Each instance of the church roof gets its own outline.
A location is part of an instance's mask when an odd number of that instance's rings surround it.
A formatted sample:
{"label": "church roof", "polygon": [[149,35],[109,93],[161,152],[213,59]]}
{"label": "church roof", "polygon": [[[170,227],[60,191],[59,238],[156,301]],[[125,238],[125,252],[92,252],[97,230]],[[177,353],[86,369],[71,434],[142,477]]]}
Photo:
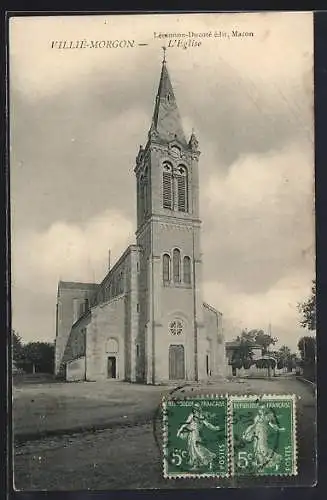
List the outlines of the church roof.
{"label": "church roof", "polygon": [[213,312],[218,315],[222,315],[222,313],[212,306],[205,302],[203,302],[203,306],[207,309]]}
{"label": "church roof", "polygon": [[162,63],[162,67],[158,89],[150,132],[154,132],[158,134],[160,138],[166,141],[170,141],[176,139],[184,145],[187,144],[185,137],[179,112],[173,88],[171,82],[165,58]]}

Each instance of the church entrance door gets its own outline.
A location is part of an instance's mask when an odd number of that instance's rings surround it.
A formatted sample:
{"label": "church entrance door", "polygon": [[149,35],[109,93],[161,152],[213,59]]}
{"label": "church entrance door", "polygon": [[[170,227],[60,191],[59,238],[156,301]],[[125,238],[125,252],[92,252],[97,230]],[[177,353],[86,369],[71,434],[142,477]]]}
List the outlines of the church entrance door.
{"label": "church entrance door", "polygon": [[185,380],[185,364],[184,345],[170,345],[169,350],[169,380]]}
{"label": "church entrance door", "polygon": [[116,370],[116,357],[114,356],[110,356],[109,358],[108,356],[107,373],[107,377],[110,379],[114,379],[117,377]]}

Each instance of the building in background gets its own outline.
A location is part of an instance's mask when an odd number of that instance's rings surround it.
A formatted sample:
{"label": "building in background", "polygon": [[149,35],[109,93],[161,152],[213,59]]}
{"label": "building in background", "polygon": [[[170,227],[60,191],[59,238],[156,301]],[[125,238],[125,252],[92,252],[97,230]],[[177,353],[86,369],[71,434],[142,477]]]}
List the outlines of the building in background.
{"label": "building in background", "polygon": [[[232,341],[228,341],[225,343],[226,351],[227,362],[230,364],[232,360],[234,355],[238,350],[240,346],[241,342],[236,340]],[[252,354],[252,360],[255,361],[262,358],[263,353],[263,349],[262,345],[254,343],[249,343],[247,344],[251,350]]]}
{"label": "building in background", "polygon": [[199,215],[199,180],[198,165],[200,153],[197,140],[194,134],[187,140],[184,133],[174,93],[164,57],[152,121],[145,147],[140,146],[134,171],[136,176],[137,196],[137,221],[136,244],[128,247],[100,284],[59,282],[57,300],[55,373],[69,380],[88,380],[117,379],[155,384],[181,380],[203,380],[226,375],[225,345],[222,327],[222,314],[202,300],[202,257],[200,248],[201,226]]}

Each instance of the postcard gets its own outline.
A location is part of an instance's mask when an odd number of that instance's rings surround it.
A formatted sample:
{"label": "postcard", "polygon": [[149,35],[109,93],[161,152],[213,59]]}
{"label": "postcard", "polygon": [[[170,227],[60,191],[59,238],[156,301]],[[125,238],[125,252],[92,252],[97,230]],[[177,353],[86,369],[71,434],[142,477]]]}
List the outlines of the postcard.
{"label": "postcard", "polygon": [[9,89],[11,237],[12,399],[14,489],[23,491],[202,488],[258,486],[313,486],[316,482],[316,346],[313,65],[313,14],[308,12],[249,13],[160,13],[10,16],[9,23]]}

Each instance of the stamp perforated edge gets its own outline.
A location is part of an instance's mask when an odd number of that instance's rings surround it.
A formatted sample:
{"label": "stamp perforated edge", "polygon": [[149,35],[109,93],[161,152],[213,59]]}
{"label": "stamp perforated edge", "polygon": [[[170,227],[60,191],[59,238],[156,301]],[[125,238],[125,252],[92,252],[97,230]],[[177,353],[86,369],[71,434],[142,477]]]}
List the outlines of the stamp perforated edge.
{"label": "stamp perforated edge", "polygon": [[[229,398],[228,394],[208,394],[204,395],[178,396],[165,396],[162,398],[163,426],[163,477],[166,479],[205,478],[225,478],[229,477],[230,465],[229,428]],[[203,473],[199,474],[186,473],[176,474],[169,473],[168,470],[166,456],[168,441],[168,427],[167,406],[167,402],[170,400],[176,401],[177,400],[202,400],[209,399],[222,399],[226,400],[226,407],[225,430],[226,440],[227,470],[225,474],[221,474],[217,472],[210,474]]]}
{"label": "stamp perforated edge", "polygon": [[[292,473],[287,473],[271,474],[271,476],[279,476],[286,477],[295,476],[298,474],[297,461],[297,417],[296,408],[297,394],[265,394],[259,395],[229,395],[230,415],[230,426],[229,424],[230,432],[230,454],[231,472],[231,476],[235,476],[234,454],[233,437],[233,413],[232,409],[233,401],[245,400],[249,401],[258,400],[272,399],[281,400],[292,400],[292,434],[293,438],[292,442],[293,452],[293,468]],[[267,473],[267,478],[269,475]]]}

